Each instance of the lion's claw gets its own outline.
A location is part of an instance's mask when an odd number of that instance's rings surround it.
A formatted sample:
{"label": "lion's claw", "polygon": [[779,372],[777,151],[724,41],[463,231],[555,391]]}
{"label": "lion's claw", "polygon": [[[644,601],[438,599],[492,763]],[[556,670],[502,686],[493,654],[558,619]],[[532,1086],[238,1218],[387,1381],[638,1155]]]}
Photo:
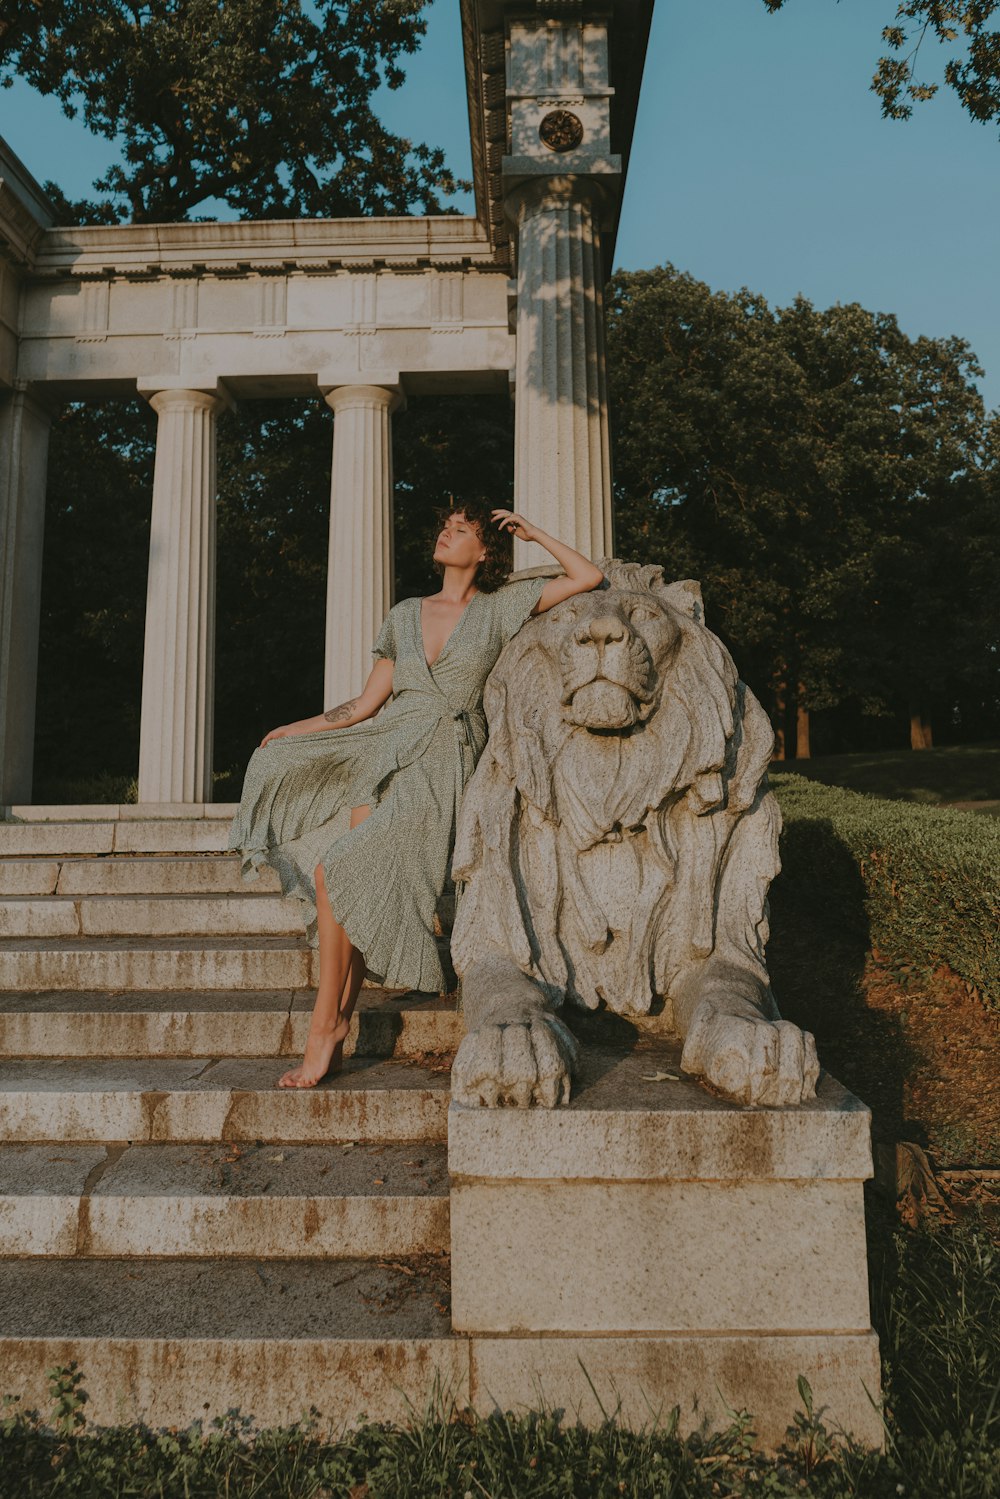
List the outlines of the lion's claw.
{"label": "lion's claw", "polygon": [[692,1019],[681,1060],[683,1070],[701,1076],[729,1097],[745,1105],[785,1106],[798,1104],[814,1096],[819,1073],[814,1038],[790,1022],[725,1012],[714,1001],[704,1001]]}
{"label": "lion's claw", "polygon": [[474,1106],[494,1107],[507,1104],[522,1108],[537,1105],[548,1109],[569,1102],[572,1073],[578,1054],[577,1043],[566,1027],[553,1016],[540,1014],[529,1019],[489,1022],[468,1033],[461,1043],[451,1073],[452,1096],[456,1102]]}

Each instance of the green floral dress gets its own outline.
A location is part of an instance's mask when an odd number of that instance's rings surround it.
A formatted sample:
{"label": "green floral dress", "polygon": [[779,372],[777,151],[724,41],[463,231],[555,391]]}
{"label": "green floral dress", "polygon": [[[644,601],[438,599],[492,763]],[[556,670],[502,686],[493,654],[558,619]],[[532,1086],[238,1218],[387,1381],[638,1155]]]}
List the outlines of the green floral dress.
{"label": "green floral dress", "polygon": [[[483,687],[503,647],[529,616],[547,579],[529,577],[473,596],[432,667],[423,653],[420,598],[407,599],[389,610],[372,654],[394,661],[393,696],[376,717],[361,724],[271,740],[250,757],[228,847],[241,853],[242,878],[254,881],[265,863],[277,871],[283,893],[302,901],[310,945],[317,946],[314,869],[321,863],[332,912],[365,959],[370,974],[384,985],[440,993],[446,988],[433,931],[436,908],[447,881],[461,794],[486,743],[487,729],[482,706]],[[331,822],[344,807],[371,805],[371,814],[354,829],[335,835]]]}

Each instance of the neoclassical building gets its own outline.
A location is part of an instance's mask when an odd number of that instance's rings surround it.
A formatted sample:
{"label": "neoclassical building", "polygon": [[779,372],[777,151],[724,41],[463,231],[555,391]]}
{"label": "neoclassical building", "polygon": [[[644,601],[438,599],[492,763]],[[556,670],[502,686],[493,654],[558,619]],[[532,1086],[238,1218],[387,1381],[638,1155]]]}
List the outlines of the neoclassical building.
{"label": "neoclassical building", "polygon": [[[593,557],[611,551],[611,497],[601,289],[610,265],[652,10],[652,0],[462,0],[461,13],[476,203],[476,215],[58,228],[42,191],[3,141],[0,151],[0,804],[30,803],[48,437],[53,410],[59,402],[143,396],[158,414],[140,722],[139,801],[195,804],[211,800],[215,562],[215,425],[226,405],[256,398],[313,395],[334,410],[324,702],[328,705],[356,693],[369,666],[371,644],[392,598],[392,416],[410,394],[510,390],[515,404],[515,504]],[[543,559],[518,542],[516,566]]]}

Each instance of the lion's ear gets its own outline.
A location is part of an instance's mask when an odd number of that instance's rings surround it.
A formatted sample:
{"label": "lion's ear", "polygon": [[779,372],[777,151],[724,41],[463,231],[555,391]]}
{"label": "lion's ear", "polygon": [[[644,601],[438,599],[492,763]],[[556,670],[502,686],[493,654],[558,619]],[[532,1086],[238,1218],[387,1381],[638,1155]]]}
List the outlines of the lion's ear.
{"label": "lion's ear", "polygon": [[701,625],[705,625],[705,616],[701,584],[697,580],[687,579],[674,582],[662,588],[659,593],[671,606]]}

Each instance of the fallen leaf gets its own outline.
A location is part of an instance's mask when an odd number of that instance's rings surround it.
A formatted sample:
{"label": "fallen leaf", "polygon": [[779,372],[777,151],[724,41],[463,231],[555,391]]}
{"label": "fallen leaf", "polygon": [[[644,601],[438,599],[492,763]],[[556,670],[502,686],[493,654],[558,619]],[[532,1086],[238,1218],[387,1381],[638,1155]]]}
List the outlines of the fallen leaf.
{"label": "fallen leaf", "polygon": [[658,1071],[651,1075],[641,1075],[644,1080],[659,1082],[666,1080],[675,1081],[681,1081],[680,1075],[669,1072]]}

